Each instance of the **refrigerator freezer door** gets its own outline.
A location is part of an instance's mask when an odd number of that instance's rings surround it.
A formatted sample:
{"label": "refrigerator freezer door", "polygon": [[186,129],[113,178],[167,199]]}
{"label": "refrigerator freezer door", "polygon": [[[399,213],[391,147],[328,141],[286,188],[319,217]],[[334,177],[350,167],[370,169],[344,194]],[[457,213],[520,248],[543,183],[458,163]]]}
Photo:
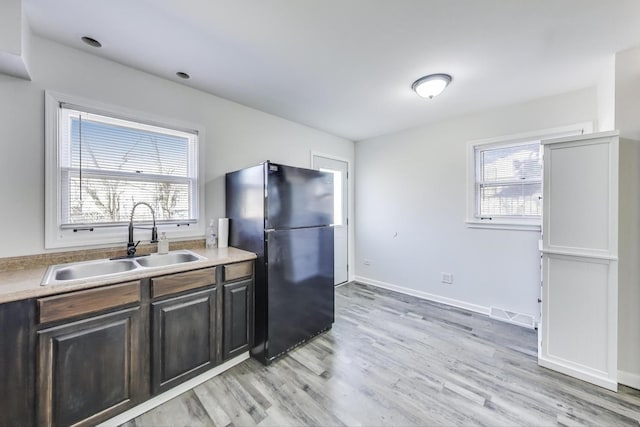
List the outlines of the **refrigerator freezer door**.
{"label": "refrigerator freezer door", "polygon": [[333,174],[307,169],[280,165],[267,162],[267,214],[266,229],[283,229],[329,225],[333,223]]}
{"label": "refrigerator freezer door", "polygon": [[290,348],[325,330],[329,329],[334,320],[334,295],[333,276],[334,272],[333,243],[333,229],[329,226],[288,230],[276,230],[267,232],[268,286],[268,333],[266,353],[267,359],[275,357]]}

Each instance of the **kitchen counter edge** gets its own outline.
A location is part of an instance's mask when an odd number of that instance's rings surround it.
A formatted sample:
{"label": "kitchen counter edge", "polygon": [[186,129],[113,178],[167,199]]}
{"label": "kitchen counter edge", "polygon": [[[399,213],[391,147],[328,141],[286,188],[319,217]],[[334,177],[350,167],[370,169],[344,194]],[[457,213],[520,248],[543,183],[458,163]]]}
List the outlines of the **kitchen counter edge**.
{"label": "kitchen counter edge", "polygon": [[47,286],[41,286],[41,282],[48,267],[44,267],[4,272],[0,272],[0,303],[4,303],[38,297],[47,296],[68,292],[153,277],[244,261],[256,259],[256,254],[235,248],[229,247],[227,248],[203,249],[191,249],[191,251],[207,258],[208,259],[185,263],[121,274],[112,277],[94,278],[89,278],[85,280],[75,280],[69,284],[59,284]]}

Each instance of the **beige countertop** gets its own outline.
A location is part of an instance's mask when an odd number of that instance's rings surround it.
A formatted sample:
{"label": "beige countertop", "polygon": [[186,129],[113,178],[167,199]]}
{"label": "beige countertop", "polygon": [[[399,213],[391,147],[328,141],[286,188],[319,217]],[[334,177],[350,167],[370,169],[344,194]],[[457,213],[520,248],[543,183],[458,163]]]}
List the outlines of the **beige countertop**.
{"label": "beige countertop", "polygon": [[256,254],[235,248],[227,248],[203,249],[192,249],[191,251],[207,258],[206,259],[180,264],[125,272],[104,277],[70,280],[62,284],[57,284],[49,286],[41,286],[41,282],[47,270],[47,267],[40,267],[22,270],[0,272],[0,303],[50,295],[111,284],[197,269],[231,263],[255,259]]}

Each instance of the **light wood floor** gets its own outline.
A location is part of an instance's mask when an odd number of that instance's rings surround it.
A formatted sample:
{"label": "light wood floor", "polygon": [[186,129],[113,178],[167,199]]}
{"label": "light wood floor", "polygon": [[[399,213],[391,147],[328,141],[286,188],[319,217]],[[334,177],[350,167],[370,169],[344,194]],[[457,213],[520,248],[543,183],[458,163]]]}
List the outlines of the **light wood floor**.
{"label": "light wood floor", "polygon": [[330,426],[337,425],[362,426],[488,425],[493,426],[540,425],[595,425],[599,426],[640,425],[640,392],[622,386],[617,394],[539,367],[536,361],[537,338],[534,331],[492,320],[484,316],[372,287],[353,283],[336,288],[336,321],[332,329],[267,367],[251,359],[126,424],[126,426]]}

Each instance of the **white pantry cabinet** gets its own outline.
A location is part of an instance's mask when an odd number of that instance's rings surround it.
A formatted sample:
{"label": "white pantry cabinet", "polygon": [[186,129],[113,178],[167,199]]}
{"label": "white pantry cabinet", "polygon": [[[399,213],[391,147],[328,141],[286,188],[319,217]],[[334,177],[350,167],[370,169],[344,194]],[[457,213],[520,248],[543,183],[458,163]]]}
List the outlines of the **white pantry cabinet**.
{"label": "white pantry cabinet", "polygon": [[542,268],[542,308],[538,360],[540,365],[612,390],[617,391],[618,327],[618,275],[619,183],[619,138],[617,132],[605,132],[575,137],[567,137],[544,141]]}

